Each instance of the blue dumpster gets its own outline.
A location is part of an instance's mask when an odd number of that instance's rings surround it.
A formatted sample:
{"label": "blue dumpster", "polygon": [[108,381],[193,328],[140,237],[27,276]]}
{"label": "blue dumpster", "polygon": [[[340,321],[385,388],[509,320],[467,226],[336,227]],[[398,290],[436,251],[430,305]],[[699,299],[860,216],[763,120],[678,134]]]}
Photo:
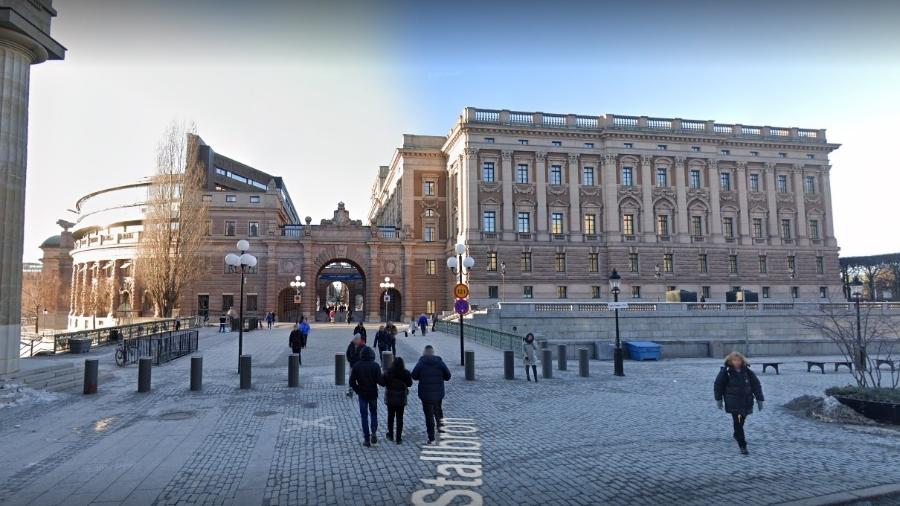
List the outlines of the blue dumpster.
{"label": "blue dumpster", "polygon": [[630,357],[633,360],[661,360],[661,345],[653,342],[643,341],[630,341],[625,343]]}

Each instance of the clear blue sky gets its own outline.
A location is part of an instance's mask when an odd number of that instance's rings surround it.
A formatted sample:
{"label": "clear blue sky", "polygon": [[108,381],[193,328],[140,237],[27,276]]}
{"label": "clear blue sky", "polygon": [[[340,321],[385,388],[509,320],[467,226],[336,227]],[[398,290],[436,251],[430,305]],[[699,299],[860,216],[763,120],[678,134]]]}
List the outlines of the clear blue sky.
{"label": "clear blue sky", "polygon": [[106,184],[129,181],[153,172],[153,147],[171,119],[193,119],[205,140],[220,152],[285,178],[302,216],[327,217],[341,199],[356,218],[364,218],[376,166],[388,162],[403,133],[445,134],[465,106],[587,114],[637,114],[827,129],[829,141],[844,144],[831,158],[837,239],[845,255],[900,251],[900,238],[893,223],[898,177],[893,155],[900,109],[900,1],[735,2],[725,1],[683,2],[390,2],[86,1],[59,2],[53,35],[70,50],[66,61],[41,64],[33,69],[25,260],[37,259],[41,240],[57,232],[54,224],[81,195]]}

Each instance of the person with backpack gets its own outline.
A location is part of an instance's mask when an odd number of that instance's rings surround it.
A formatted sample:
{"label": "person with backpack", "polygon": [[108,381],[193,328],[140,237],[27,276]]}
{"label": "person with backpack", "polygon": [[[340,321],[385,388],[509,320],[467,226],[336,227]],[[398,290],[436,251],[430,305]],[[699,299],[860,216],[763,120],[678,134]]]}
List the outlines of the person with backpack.
{"label": "person with backpack", "polygon": [[388,370],[384,373],[385,403],[388,413],[388,425],[386,439],[395,441],[397,445],[402,443],[403,421],[405,408],[407,404],[408,390],[412,385],[412,378],[410,373],[405,367],[402,357],[396,357]]}
{"label": "person with backpack", "polygon": [[362,322],[359,322],[356,326],[353,331],[354,335],[359,335],[363,344],[366,344],[366,330]]}
{"label": "person with backpack", "polygon": [[299,325],[295,325],[291,331],[289,335],[289,345],[293,353],[297,354],[302,357],[301,353],[304,346],[301,332],[299,328]]}
{"label": "person with backpack", "polygon": [[377,410],[378,386],[385,386],[380,366],[375,363],[375,353],[370,347],[364,347],[361,351],[359,361],[353,366],[350,376],[350,386],[358,396],[359,407],[364,437],[364,446],[369,447],[377,442]]}
{"label": "person with backpack", "polygon": [[[361,358],[361,352],[365,346],[364,340],[363,342],[359,333],[354,334],[353,338],[347,348],[345,355],[347,361],[350,367],[351,371],[355,364],[358,363]],[[353,390],[351,386],[347,393],[347,398],[352,398],[353,394]]]}
{"label": "person with backpack", "polygon": [[529,382],[531,381],[531,377],[530,372],[533,371],[534,375],[534,381],[538,383],[538,378],[536,366],[536,361],[537,347],[535,343],[535,338],[532,333],[528,333],[524,339],[524,364],[526,372],[526,376]]}
{"label": "person with backpack", "polygon": [[376,335],[374,344],[378,351],[379,361],[382,358],[385,351],[392,351],[393,353],[395,339],[391,333],[388,327],[381,327]]}
{"label": "person with backpack", "polygon": [[753,404],[755,398],[759,410],[763,411],[764,399],[761,384],[757,376],[750,368],[747,359],[740,353],[735,351],[726,356],[724,366],[721,367],[714,384],[714,396],[718,409],[723,409],[732,416],[733,424],[733,437],[737,441],[741,454],[748,455],[747,444],[744,430],[745,418],[753,412]]}
{"label": "person with backpack", "polygon": [[426,427],[429,445],[434,444],[435,438],[435,427],[440,427],[443,418],[442,403],[445,393],[444,382],[449,381],[451,377],[451,373],[441,357],[434,355],[434,348],[428,344],[411,374],[412,378],[418,381],[418,395],[421,400],[426,421]]}

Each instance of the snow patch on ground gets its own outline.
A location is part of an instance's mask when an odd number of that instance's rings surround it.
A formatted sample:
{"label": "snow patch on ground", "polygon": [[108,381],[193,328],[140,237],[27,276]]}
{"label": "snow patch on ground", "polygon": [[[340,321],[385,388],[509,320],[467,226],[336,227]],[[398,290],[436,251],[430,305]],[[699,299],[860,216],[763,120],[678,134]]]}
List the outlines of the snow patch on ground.
{"label": "snow patch on ground", "polygon": [[842,404],[836,398],[829,396],[825,398],[811,395],[805,395],[796,398],[784,404],[784,408],[798,415],[809,417],[822,421],[830,423],[856,424],[859,425],[877,425],[877,422],[869,419],[858,413],[854,410]]}
{"label": "snow patch on ground", "polygon": [[40,404],[52,402],[62,399],[64,394],[55,393],[42,390],[36,390],[23,385],[12,383],[0,385],[0,409],[20,406]]}

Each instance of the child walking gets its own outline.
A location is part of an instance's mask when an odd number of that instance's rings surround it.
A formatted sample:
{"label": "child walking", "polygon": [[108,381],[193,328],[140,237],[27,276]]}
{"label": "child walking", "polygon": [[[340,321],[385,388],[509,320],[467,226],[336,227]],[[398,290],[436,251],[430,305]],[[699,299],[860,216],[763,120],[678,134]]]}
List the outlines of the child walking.
{"label": "child walking", "polygon": [[753,404],[755,399],[759,410],[762,411],[764,403],[764,398],[760,381],[753,371],[749,367],[747,359],[740,352],[731,352],[725,359],[725,363],[720,370],[714,384],[714,394],[718,409],[723,409],[732,416],[733,424],[733,437],[737,441],[741,453],[745,455],[749,454],[744,430],[745,418],[753,412]]}

